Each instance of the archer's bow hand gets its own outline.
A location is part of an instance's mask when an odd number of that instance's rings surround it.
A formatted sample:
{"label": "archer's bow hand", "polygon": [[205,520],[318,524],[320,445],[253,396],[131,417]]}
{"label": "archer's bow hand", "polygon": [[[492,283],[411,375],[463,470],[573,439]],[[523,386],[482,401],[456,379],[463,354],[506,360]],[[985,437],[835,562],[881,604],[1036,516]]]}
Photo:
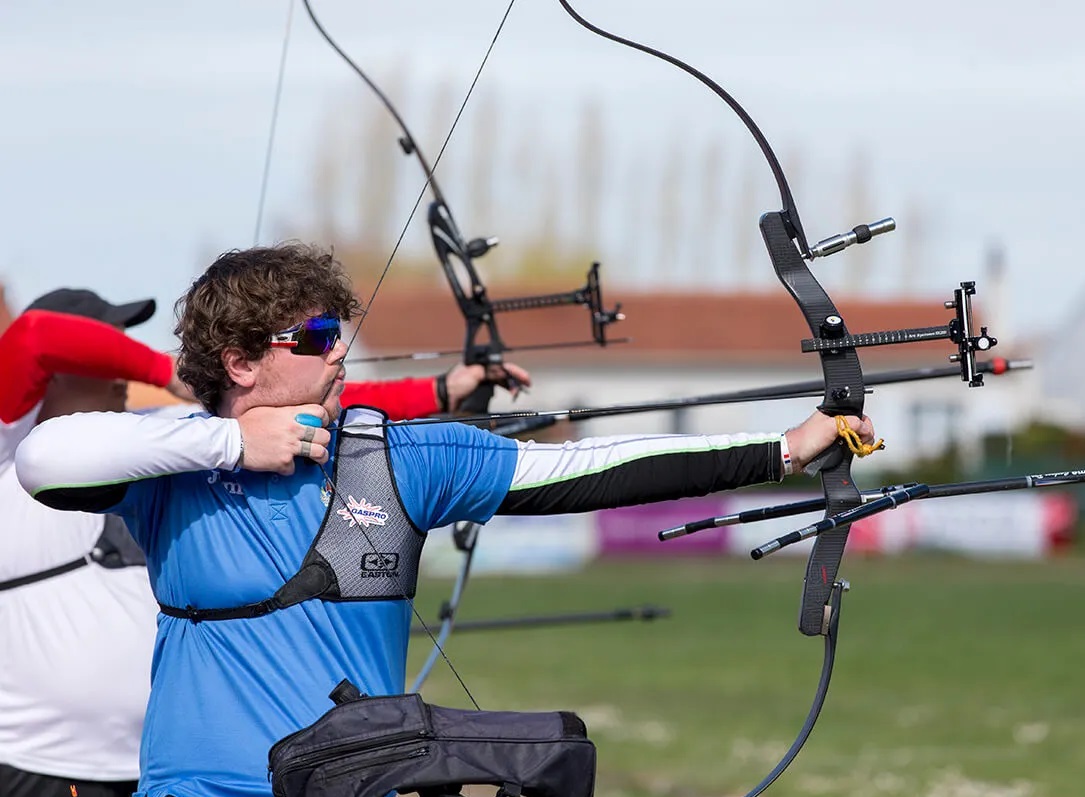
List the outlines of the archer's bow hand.
{"label": "archer's bow hand", "polygon": [[444,379],[449,411],[455,412],[466,398],[470,395],[482,384],[491,384],[505,388],[515,398],[525,388],[531,386],[531,377],[528,371],[513,363],[506,363],[484,366],[479,364],[471,365],[458,364],[445,374]]}
{"label": "archer's bow hand", "polygon": [[[799,426],[787,431],[786,438],[794,472],[798,472],[837,441],[839,434],[836,419],[817,410]],[[848,428],[856,432],[863,443],[873,444],[875,439],[874,428],[870,418],[864,415],[861,419],[855,416],[844,416]]]}

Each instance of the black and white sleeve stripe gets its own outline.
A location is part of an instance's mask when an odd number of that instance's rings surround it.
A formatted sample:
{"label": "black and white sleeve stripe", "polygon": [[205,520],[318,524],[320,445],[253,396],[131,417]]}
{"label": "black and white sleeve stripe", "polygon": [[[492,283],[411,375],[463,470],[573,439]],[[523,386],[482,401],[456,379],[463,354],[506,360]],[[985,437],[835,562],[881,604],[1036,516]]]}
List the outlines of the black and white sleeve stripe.
{"label": "black and white sleeve stripe", "polygon": [[780,434],[680,435],[622,436],[592,438],[559,444],[520,443],[516,467],[510,491],[498,509],[498,514],[520,514],[531,515],[572,513],[693,496],[769,481],[779,481],[783,476]]}

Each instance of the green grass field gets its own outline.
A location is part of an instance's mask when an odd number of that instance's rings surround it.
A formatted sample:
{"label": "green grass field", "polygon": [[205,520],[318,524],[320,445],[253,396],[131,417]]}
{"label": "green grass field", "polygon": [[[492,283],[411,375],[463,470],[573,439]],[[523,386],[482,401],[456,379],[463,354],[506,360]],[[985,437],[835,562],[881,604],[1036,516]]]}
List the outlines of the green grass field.
{"label": "green grass field", "polygon": [[[1077,557],[1043,563],[980,563],[948,558],[846,559],[840,573],[853,587],[844,598],[836,669],[822,717],[798,759],[768,793],[777,797],[808,795],[911,797],[1074,797],[1085,793],[1085,561]],[[653,622],[454,634],[447,652],[483,709],[574,709],[582,715],[599,750],[598,796],[668,795],[725,797],[745,794],[772,766],[791,742],[809,707],[821,664],[822,640],[801,636],[796,627],[802,560],[754,562],[734,560],[607,564],[562,577],[479,578],[470,583],[461,619],[612,608],[653,603],[671,608],[672,618]],[[465,707],[469,701],[442,662],[422,691],[430,702]],[[428,619],[448,592],[448,581],[424,581],[417,605]],[[411,677],[429,648],[428,638],[417,637],[411,651]]]}

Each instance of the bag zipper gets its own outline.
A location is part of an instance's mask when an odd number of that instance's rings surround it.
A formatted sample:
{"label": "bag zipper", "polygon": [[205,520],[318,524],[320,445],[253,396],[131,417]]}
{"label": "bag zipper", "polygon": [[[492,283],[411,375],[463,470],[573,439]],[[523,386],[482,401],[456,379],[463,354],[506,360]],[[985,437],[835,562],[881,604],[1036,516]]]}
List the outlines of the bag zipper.
{"label": "bag zipper", "polygon": [[362,770],[400,761],[405,761],[415,758],[420,758],[429,754],[429,747],[422,747],[399,753],[391,753],[366,761],[363,767],[346,761],[329,763],[322,768],[322,775],[326,778],[355,769]]}
{"label": "bag zipper", "polygon": [[[326,758],[344,754],[348,755],[386,746],[393,746],[413,739],[426,738],[430,737],[429,730],[423,729],[408,731],[359,742],[331,745],[319,749],[299,757],[283,770],[282,774],[319,763]],[[276,753],[273,747],[268,767],[268,780],[271,781]],[[289,741],[289,737],[281,741]]]}

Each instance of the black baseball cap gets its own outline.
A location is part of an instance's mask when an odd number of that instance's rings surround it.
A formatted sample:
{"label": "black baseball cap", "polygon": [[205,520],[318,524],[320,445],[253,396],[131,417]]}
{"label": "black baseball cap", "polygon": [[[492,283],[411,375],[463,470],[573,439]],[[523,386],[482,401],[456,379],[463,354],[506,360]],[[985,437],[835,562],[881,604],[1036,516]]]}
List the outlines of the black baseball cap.
{"label": "black baseball cap", "polygon": [[149,320],[156,311],[156,303],[154,299],[147,299],[119,305],[112,304],[90,290],[62,288],[48,293],[33,301],[25,310],[44,310],[83,316],[124,328],[135,326]]}

